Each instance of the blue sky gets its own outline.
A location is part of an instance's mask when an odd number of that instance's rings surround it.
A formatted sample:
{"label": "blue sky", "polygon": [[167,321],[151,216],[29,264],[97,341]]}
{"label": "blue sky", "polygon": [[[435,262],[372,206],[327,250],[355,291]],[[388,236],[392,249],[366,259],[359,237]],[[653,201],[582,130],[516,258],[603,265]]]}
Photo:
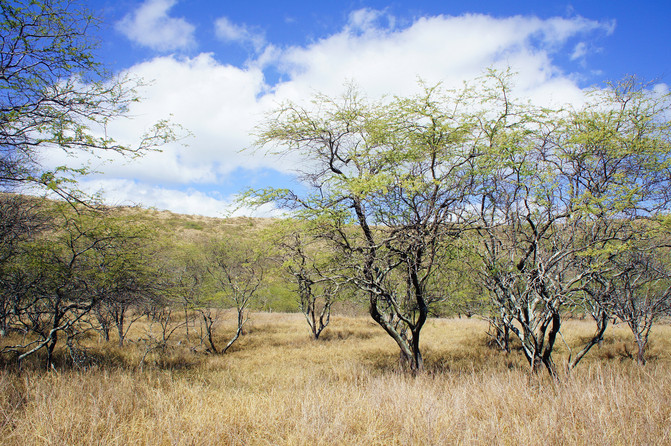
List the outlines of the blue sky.
{"label": "blue sky", "polygon": [[[283,186],[292,183],[292,171],[301,164],[301,159],[277,158],[240,150],[251,145],[250,132],[266,113],[282,100],[306,101],[316,92],[338,94],[345,83],[352,80],[371,97],[387,94],[411,94],[417,87],[417,78],[454,86],[476,77],[489,67],[511,66],[518,74],[516,82],[519,93],[541,103],[581,102],[584,89],[631,74],[658,81],[663,89],[671,76],[671,59],[668,53],[671,40],[671,2],[665,1],[470,1],[369,1],[317,2],[313,1],[91,0],[86,5],[103,20],[99,58],[115,72],[144,78],[149,84],[140,91],[143,101],[131,108],[132,119],[121,120],[110,125],[111,136],[131,144],[156,120],[169,117],[191,131],[191,137],[137,160],[93,161],[99,173],[83,180],[82,187],[89,192],[100,192],[110,204],[137,204],[176,212],[220,216],[230,211],[235,195],[248,187]],[[60,164],[64,161],[56,155],[46,163]]]}

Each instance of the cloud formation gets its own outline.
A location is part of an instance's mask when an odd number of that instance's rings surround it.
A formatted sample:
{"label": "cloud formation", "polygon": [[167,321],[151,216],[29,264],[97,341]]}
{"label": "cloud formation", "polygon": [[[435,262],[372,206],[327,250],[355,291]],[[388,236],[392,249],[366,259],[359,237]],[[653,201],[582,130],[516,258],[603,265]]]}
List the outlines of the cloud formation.
{"label": "cloud formation", "polygon": [[251,30],[244,24],[239,25],[232,22],[227,17],[221,17],[215,21],[215,32],[218,38],[225,42],[237,43],[243,45],[251,45],[257,53],[266,45],[264,34],[259,32],[255,32]]}
{"label": "cloud formation", "polygon": [[561,82],[569,77],[553,62],[553,56],[572,38],[595,32],[608,32],[610,26],[581,18],[544,20],[533,17],[496,18],[484,15],[442,16],[422,17],[406,28],[378,27],[379,17],[368,11],[352,14],[350,24],[340,32],[307,46],[288,48],[279,55],[276,62],[291,81],[277,87],[279,92],[285,88],[311,87],[332,94],[342,86],[343,80],[353,79],[371,95],[394,94],[406,94],[415,86],[418,77],[430,83],[442,82],[456,87],[464,80],[471,80],[490,67],[511,67],[520,74],[521,88],[528,90],[541,87],[548,82]]}
{"label": "cloud formation", "polygon": [[[518,93],[541,103],[578,102],[583,101],[583,93],[576,82],[576,74],[562,71],[554,60],[558,54],[583,59],[588,56],[591,46],[582,43],[594,36],[612,33],[614,24],[588,20],[580,17],[543,19],[519,16],[505,18],[477,15],[422,17],[401,28],[395,18],[381,11],[363,9],[352,13],[347,24],[338,32],[308,44],[281,48],[267,43],[263,36],[225,18],[216,20],[216,32],[220,39],[252,46],[254,51],[243,67],[220,62],[214,53],[202,53],[192,57],[160,56],[129,68],[128,74],[155,81],[140,93],[145,99],[130,110],[135,119],[113,123],[109,131],[124,138],[139,134],[152,123],[169,115],[193,133],[187,148],[179,144],[168,145],[163,151],[129,163],[115,162],[102,168],[105,173],[98,182],[119,202],[141,199],[146,205],[208,215],[217,215],[230,208],[230,197],[204,192],[232,180],[236,169],[271,169],[288,173],[300,165],[301,160],[268,156],[241,150],[253,144],[251,133],[267,112],[284,100],[307,101],[316,91],[331,95],[340,94],[346,82],[353,81],[370,97],[411,94],[417,91],[419,78],[431,84],[441,82],[448,87],[456,87],[479,76],[489,67],[510,68],[518,74],[515,80]],[[194,30],[185,20],[171,18],[167,15],[175,0],[148,0],[133,15],[126,18],[123,27],[148,34],[156,30],[165,34],[161,41],[174,48],[190,44]],[[271,69],[282,79],[271,86],[265,74]],[[143,43],[161,48],[157,39]]]}
{"label": "cloud formation", "polygon": [[133,12],[127,15],[116,24],[116,29],[133,42],[157,51],[166,51],[181,50],[196,46],[194,37],[195,27],[184,19],[170,17],[168,13],[178,0],[147,0]]}

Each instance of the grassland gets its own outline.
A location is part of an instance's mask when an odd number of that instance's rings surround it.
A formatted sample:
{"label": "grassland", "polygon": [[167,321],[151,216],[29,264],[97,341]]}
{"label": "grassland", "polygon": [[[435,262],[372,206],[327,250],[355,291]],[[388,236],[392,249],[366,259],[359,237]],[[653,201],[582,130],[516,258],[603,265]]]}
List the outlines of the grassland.
{"label": "grassland", "polygon": [[[91,335],[87,346],[88,366],[80,369],[66,368],[64,359],[57,371],[46,373],[29,364],[20,372],[7,366],[0,374],[0,436],[4,445],[139,445],[280,444],[301,445],[364,444],[368,445],[465,444],[671,444],[671,326],[659,326],[653,336],[649,364],[639,368],[625,353],[631,350],[631,338],[623,325],[608,330],[606,341],[570,374],[563,373],[560,382],[528,373],[518,351],[507,355],[487,346],[486,324],[480,320],[434,319],[427,326],[423,342],[428,371],[415,377],[397,372],[397,348],[381,329],[364,317],[336,317],[320,342],[311,340],[302,314],[254,314],[247,333],[226,356],[206,355],[193,339],[176,338],[167,350],[146,354],[140,339],[148,326],[138,324],[129,338],[136,340],[122,350]],[[585,321],[567,321],[565,340],[569,345],[589,333],[591,326]],[[565,348],[557,353],[560,363],[567,353]]]}

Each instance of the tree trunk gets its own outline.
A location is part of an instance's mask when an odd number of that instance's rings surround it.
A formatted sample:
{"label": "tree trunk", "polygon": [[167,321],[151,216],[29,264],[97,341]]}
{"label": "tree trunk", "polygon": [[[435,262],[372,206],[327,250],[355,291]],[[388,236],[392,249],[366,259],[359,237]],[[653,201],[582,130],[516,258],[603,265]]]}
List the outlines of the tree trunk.
{"label": "tree trunk", "polygon": [[58,332],[53,330],[50,333],[50,338],[46,350],[47,351],[45,364],[46,370],[50,370],[53,366],[53,353],[58,340]]}
{"label": "tree trunk", "polygon": [[243,329],[245,321],[244,316],[244,308],[239,308],[237,318],[237,329],[235,334],[231,340],[226,345],[221,352],[223,354],[227,352],[227,351],[239,337],[244,334]]}
{"label": "tree trunk", "polygon": [[101,326],[101,330],[103,337],[103,339],[106,343],[109,342],[110,338],[110,332],[109,325],[105,324],[102,324]]}
{"label": "tree trunk", "polygon": [[213,340],[213,336],[212,331],[213,322],[212,317],[205,314],[206,313],[201,313],[203,318],[205,330],[210,348],[215,355],[218,351]]}
{"label": "tree trunk", "polygon": [[369,311],[372,317],[394,340],[400,348],[400,363],[402,368],[413,373],[417,373],[423,370],[423,360],[419,346],[419,332],[421,329],[421,324],[412,331],[412,338],[409,340],[403,336],[380,314],[374,301],[375,300],[371,300]]}
{"label": "tree trunk", "polygon": [[406,369],[412,373],[418,373],[422,371],[424,366],[423,359],[420,350],[413,350],[411,357],[404,357],[403,352],[401,352],[402,361],[402,365],[404,369]]}
{"label": "tree trunk", "polygon": [[581,351],[576,355],[574,359],[569,358],[568,368],[571,370],[577,366],[580,361],[589,351],[593,346],[598,344],[601,345],[605,331],[608,326],[609,316],[604,312],[597,320],[597,329],[594,335]]}
{"label": "tree trunk", "polygon": [[645,339],[641,336],[636,336],[636,341],[638,349],[637,356],[637,363],[643,367],[646,363],[645,355],[645,351],[647,344],[647,339]]}
{"label": "tree trunk", "polygon": [[185,321],[186,329],[186,339],[188,343],[189,337],[189,326],[188,311],[188,307],[185,303],[184,306]]}
{"label": "tree trunk", "polygon": [[556,337],[559,332],[561,325],[561,319],[559,313],[555,312],[552,315],[552,323],[548,337],[548,341],[543,352],[542,361],[546,368],[548,372],[553,378],[557,379],[558,376],[556,370],[554,363],[552,359],[552,354],[556,340]]}
{"label": "tree trunk", "polygon": [[123,347],[125,335],[124,330],[124,312],[122,311],[117,319],[116,326],[117,326],[118,338],[118,345],[121,349]]}

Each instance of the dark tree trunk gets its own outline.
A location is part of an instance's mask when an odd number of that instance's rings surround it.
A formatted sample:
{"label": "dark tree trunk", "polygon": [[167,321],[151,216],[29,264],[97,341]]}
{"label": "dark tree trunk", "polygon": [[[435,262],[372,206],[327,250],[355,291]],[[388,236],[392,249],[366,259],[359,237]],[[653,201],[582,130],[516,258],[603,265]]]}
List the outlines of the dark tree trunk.
{"label": "dark tree trunk", "polygon": [[53,366],[53,353],[58,340],[58,331],[52,330],[50,333],[50,338],[46,350],[46,355],[45,366],[46,370],[50,370]]}
{"label": "dark tree trunk", "polygon": [[122,309],[118,315],[116,323],[118,335],[118,345],[121,349],[123,347],[125,335],[124,328],[125,313]]}
{"label": "dark tree trunk", "polygon": [[608,327],[609,317],[604,311],[600,316],[601,317],[596,318],[597,325],[597,329],[594,335],[581,351],[576,355],[574,359],[569,358],[568,368],[571,369],[575,368],[580,361],[590,350],[594,345],[601,345],[605,331]]}
{"label": "dark tree trunk", "polygon": [[637,363],[642,366],[646,364],[645,353],[646,348],[647,344],[647,339],[645,339],[641,336],[636,336],[636,341],[638,349],[637,354]]}
{"label": "dark tree trunk", "polygon": [[207,315],[203,312],[202,315],[206,334],[212,353],[217,354],[218,351],[214,342],[213,338],[212,327],[214,322],[211,316]]}

